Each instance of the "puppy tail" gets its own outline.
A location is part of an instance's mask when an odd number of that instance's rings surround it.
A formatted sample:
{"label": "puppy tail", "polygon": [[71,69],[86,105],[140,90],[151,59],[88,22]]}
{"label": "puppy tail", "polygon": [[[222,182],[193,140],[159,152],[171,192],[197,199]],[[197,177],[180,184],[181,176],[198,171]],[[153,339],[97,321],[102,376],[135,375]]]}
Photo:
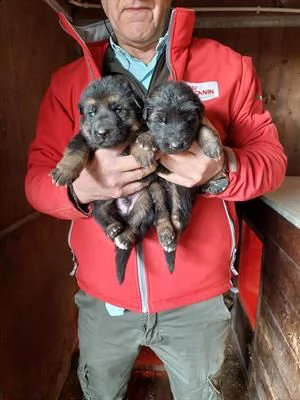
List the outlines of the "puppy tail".
{"label": "puppy tail", "polygon": [[176,250],[170,252],[164,251],[166,261],[168,269],[170,273],[173,273],[175,265],[175,260]]}
{"label": "puppy tail", "polygon": [[115,258],[116,266],[116,271],[117,277],[119,284],[122,284],[124,280],[127,263],[132,249],[121,249],[117,247],[116,248],[116,254]]}

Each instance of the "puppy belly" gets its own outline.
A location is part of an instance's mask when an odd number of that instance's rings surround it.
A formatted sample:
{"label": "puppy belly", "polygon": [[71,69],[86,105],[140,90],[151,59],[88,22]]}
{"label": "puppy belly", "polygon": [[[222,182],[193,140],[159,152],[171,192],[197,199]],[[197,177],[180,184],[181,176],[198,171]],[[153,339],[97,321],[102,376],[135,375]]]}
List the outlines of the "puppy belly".
{"label": "puppy belly", "polygon": [[122,216],[124,216],[128,215],[134,206],[141,194],[141,192],[137,192],[124,198],[118,198],[116,201],[116,205],[119,212]]}

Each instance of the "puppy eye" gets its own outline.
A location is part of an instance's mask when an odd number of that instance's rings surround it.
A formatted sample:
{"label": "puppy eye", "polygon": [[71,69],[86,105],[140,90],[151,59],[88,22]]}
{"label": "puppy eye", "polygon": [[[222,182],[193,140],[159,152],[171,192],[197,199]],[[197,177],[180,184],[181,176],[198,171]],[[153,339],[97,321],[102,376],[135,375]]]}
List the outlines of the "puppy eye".
{"label": "puppy eye", "polygon": [[189,114],[191,115],[188,115],[186,119],[188,123],[196,122],[199,118],[198,119],[198,115],[193,114]]}
{"label": "puppy eye", "polygon": [[157,116],[157,121],[162,124],[166,124],[167,120],[166,116],[164,115],[161,115]]}
{"label": "puppy eye", "polygon": [[97,110],[96,107],[93,107],[89,109],[87,113],[88,116],[90,117],[94,117],[95,115]]}
{"label": "puppy eye", "polygon": [[116,114],[121,114],[123,110],[121,106],[119,105],[114,105],[113,104],[112,109]]}

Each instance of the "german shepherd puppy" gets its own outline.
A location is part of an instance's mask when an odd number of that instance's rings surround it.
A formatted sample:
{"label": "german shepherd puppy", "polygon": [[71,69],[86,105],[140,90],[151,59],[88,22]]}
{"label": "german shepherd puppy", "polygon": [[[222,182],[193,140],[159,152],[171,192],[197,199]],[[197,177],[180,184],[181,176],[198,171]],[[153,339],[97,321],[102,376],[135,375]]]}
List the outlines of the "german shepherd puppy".
{"label": "german shepherd puppy", "polygon": [[[97,149],[102,148],[109,148],[122,144],[129,146],[140,133],[143,125],[142,110],[127,78],[121,75],[106,76],[100,80],[92,81],[82,93],[79,104],[79,109],[81,116],[80,131],[69,143],[62,158],[50,174],[54,183],[61,186],[71,184],[80,174]],[[152,200],[148,191],[145,189],[123,201],[131,202],[130,212],[123,214],[118,207],[118,201],[122,204],[122,199],[100,200],[92,202],[93,216],[116,246],[116,270],[119,283],[123,282],[126,266],[131,250],[135,243],[143,237],[148,229],[153,223],[154,214],[153,213]],[[143,165],[150,166],[146,159],[151,159],[152,165],[157,147],[154,142],[149,148],[144,141],[144,149],[134,144],[131,152],[138,162],[141,158],[138,153],[143,152]],[[147,146],[147,155],[144,153]]]}
{"label": "german shepherd puppy", "polygon": [[[157,146],[162,153],[174,154],[188,150],[194,141],[198,142],[199,146],[208,157],[218,160],[222,154],[222,144],[217,134],[208,126],[203,123],[204,107],[199,98],[188,85],[183,82],[168,81],[156,89],[147,97],[144,108],[144,115],[149,131],[138,136],[135,143],[145,149]],[[187,188],[170,182],[158,176],[156,180],[148,187],[155,206],[155,216],[154,223],[157,229],[159,239],[164,250],[169,270],[173,271],[174,267],[176,247],[178,238],[187,226],[191,215],[193,205],[199,188]],[[166,168],[159,166],[157,170],[167,174]],[[161,193],[165,193],[166,198],[161,198]]]}

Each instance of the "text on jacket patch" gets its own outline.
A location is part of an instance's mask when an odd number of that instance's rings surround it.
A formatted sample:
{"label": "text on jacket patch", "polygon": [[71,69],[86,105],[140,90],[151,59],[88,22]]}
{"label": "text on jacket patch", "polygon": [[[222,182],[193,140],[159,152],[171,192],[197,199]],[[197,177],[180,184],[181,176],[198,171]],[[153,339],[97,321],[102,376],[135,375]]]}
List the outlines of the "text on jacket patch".
{"label": "text on jacket patch", "polygon": [[214,99],[219,97],[219,86],[217,81],[211,81],[209,82],[204,82],[198,83],[186,82],[184,83],[188,84],[199,97],[201,101],[205,101]]}

